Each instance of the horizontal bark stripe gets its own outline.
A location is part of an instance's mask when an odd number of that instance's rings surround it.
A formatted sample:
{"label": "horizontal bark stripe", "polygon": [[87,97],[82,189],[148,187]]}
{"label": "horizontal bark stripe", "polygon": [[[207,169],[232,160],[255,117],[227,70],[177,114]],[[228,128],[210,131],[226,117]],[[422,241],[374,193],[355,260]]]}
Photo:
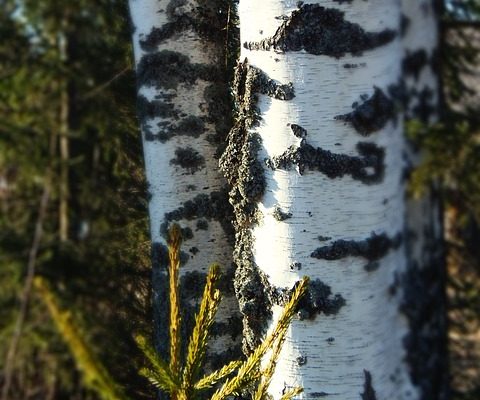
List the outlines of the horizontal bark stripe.
{"label": "horizontal bark stripe", "polygon": [[273,37],[267,38],[259,42],[244,42],[244,48],[251,50],[275,50],[284,52],[304,50],[310,54],[323,55],[339,58],[348,53],[355,55],[360,55],[364,52],[389,43],[395,38],[396,32],[389,29],[379,32],[367,32],[359,25],[345,20],[343,11],[331,8],[326,8],[316,4],[301,5],[298,9],[292,12],[290,16],[283,16],[284,21],[278,29]]}

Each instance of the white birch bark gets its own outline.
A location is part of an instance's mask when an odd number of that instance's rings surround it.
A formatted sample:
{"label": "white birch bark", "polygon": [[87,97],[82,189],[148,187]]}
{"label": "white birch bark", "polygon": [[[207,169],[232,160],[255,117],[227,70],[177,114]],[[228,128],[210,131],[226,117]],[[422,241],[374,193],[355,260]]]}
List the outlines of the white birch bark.
{"label": "white birch bark", "polygon": [[[168,304],[166,300],[166,230],[173,221],[181,225],[184,235],[183,253],[184,261],[181,271],[184,306],[196,304],[203,290],[205,273],[213,262],[220,263],[227,275],[232,269],[232,240],[229,225],[230,207],[226,196],[225,181],[218,169],[218,148],[228,131],[229,111],[227,80],[225,73],[226,9],[221,7],[224,2],[214,1],[205,6],[202,1],[188,0],[130,0],[129,4],[134,28],[133,39],[138,85],[138,110],[142,131],[146,171],[150,195],[149,210],[153,251],[154,279],[153,283],[157,346],[161,353],[165,353]],[[235,333],[237,305],[231,290],[228,294],[229,280],[227,276],[222,292],[226,298],[222,303],[210,359],[213,364],[223,363],[240,353],[240,328]],[[194,310],[183,309],[182,320],[192,319]],[[190,335],[184,332],[185,339]]]}
{"label": "white birch bark", "polygon": [[[293,322],[279,360],[270,391],[274,399],[279,399],[286,388],[299,385],[305,388],[302,398],[411,400],[421,398],[421,388],[412,382],[405,343],[409,330],[409,322],[402,308],[404,293],[398,287],[407,267],[404,236],[405,200],[405,181],[402,176],[405,143],[398,87],[402,77],[401,0],[340,1],[316,0],[307,3],[284,0],[241,0],[239,10],[242,49],[239,69],[237,95],[242,123],[231,132],[229,146],[222,160],[222,167],[232,185],[231,198],[235,206],[237,235],[236,254],[237,263],[236,288],[244,318],[245,350],[250,351],[266,326],[262,324],[271,306],[274,318],[266,323],[270,328],[279,314],[285,293],[304,275],[309,275],[313,283],[299,313],[300,319]],[[257,97],[247,95],[252,90],[257,92],[258,103],[247,105]]]}
{"label": "white birch bark", "polygon": [[[445,272],[442,218],[442,212],[438,187],[424,188],[423,196],[411,195],[407,198],[406,219],[408,272],[400,279],[405,293],[403,306],[409,321],[410,332],[406,340],[408,351],[407,357],[412,381],[421,388],[421,399],[447,399],[449,381],[446,364],[447,347],[446,338]],[[403,43],[405,54],[403,68],[406,91],[406,120],[420,120],[427,126],[438,121],[440,116],[441,91],[439,73],[441,69],[439,19],[442,6],[441,1],[435,0],[416,1],[412,0],[402,0],[403,24]],[[406,177],[421,163],[425,155],[410,142],[406,149]],[[416,293],[424,293],[421,297]]]}

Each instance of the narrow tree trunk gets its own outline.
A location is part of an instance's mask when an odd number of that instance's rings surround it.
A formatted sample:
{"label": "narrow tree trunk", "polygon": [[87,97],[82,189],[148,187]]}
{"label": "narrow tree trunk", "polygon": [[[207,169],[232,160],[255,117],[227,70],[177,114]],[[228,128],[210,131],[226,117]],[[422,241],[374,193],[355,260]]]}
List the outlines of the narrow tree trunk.
{"label": "narrow tree trunk", "polygon": [[[60,99],[59,138],[60,161],[59,192],[59,238],[62,243],[68,240],[69,224],[68,210],[69,196],[69,160],[70,156],[69,143],[69,117],[70,111],[69,102],[68,83],[67,78],[64,78],[60,86]],[[68,46],[66,30],[69,26],[66,17],[62,25],[64,32],[60,37],[59,42],[59,53],[60,59],[65,66],[68,61]]]}
{"label": "narrow tree trunk", "polygon": [[[428,400],[447,399],[449,383],[447,363],[445,286],[445,269],[442,218],[439,187],[423,188],[424,193],[421,197],[412,195],[408,196],[406,220],[408,271],[400,279],[405,294],[402,309],[407,317],[410,333],[405,339],[410,374],[412,382],[421,389],[421,399]],[[406,120],[420,120],[427,126],[438,121],[442,96],[439,80],[439,73],[441,60],[439,46],[439,19],[442,2],[437,0],[420,1],[402,0],[403,24],[403,42],[405,53],[403,68],[406,91]],[[405,176],[409,176],[413,169],[421,163],[424,155],[414,144],[409,144],[405,151],[406,161]]]}
{"label": "narrow tree trunk", "polygon": [[225,267],[225,286],[222,291],[226,296],[215,332],[216,337],[213,354],[208,357],[213,367],[241,354],[240,347],[241,321],[234,311],[238,309],[231,285],[233,232],[230,221],[232,212],[228,200],[226,184],[218,169],[218,157],[230,127],[230,105],[228,101],[228,82],[225,70],[228,10],[228,2],[220,0],[206,2],[193,0],[129,0],[134,30],[133,38],[138,84],[138,112],[142,130],[147,179],[149,186],[150,201],[149,205],[154,267],[154,309],[158,350],[165,354],[167,318],[165,266],[166,262],[165,237],[169,224],[176,222],[182,226],[184,241],[183,250],[182,284],[184,307],[183,319],[187,322],[193,318],[192,305],[202,292],[207,268],[216,261]]}
{"label": "narrow tree trunk", "polygon": [[422,387],[412,379],[409,339],[414,325],[404,306],[423,294],[401,290],[409,267],[405,249],[405,182],[403,178],[405,141],[403,133],[402,28],[400,0],[342,0],[299,2],[241,0],[239,9],[242,49],[235,88],[239,112],[238,123],[230,133],[228,146],[221,160],[222,169],[232,185],[231,200],[235,209],[237,237],[235,255],[238,266],[235,285],[244,319],[244,350],[251,351],[279,313],[286,294],[304,274],[310,276],[312,283],[283,349],[271,387],[271,394],[277,400],[288,387],[299,385],[305,387],[304,398],[355,399],[421,399]]}

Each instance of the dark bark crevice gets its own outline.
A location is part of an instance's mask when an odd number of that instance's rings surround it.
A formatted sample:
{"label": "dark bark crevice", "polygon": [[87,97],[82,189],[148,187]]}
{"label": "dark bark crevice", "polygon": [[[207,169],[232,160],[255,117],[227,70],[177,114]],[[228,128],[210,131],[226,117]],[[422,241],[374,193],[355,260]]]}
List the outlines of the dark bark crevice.
{"label": "dark bark crevice", "polygon": [[361,157],[342,154],[337,154],[321,148],[315,148],[309,144],[303,139],[299,146],[292,145],[282,154],[265,160],[266,166],[274,170],[279,169],[290,170],[293,166],[297,167],[298,171],[302,176],[306,170],[318,171],[332,179],[339,178],[349,175],[354,179],[366,184],[375,184],[379,183],[383,180],[385,167],[384,163],[385,153],[384,149],[379,147],[373,143],[361,142],[357,144],[357,149]]}
{"label": "dark bark crevice", "polygon": [[247,60],[237,65],[233,88],[237,109],[236,122],[229,134],[226,148],[220,159],[220,167],[231,187],[229,195],[234,212],[234,225],[236,233],[236,242],[234,252],[234,261],[237,267],[235,277],[235,289],[241,312],[244,317],[244,351],[247,355],[258,345],[268,323],[271,313],[271,300],[269,293],[267,277],[262,273],[254,262],[251,229],[261,217],[257,207],[257,202],[264,194],[266,187],[264,168],[257,155],[261,138],[251,130],[258,125],[260,118],[256,104],[258,94],[263,94],[279,100],[290,100],[295,96],[291,83],[281,84],[271,79],[260,70],[249,65]]}

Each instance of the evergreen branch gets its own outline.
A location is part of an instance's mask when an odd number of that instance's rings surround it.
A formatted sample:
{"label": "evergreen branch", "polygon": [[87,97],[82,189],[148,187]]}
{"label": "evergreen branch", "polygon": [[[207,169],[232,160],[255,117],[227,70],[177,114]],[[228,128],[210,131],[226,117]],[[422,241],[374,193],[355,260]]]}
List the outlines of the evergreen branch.
{"label": "evergreen branch", "polygon": [[214,321],[214,318],[217,311],[220,300],[220,293],[215,287],[220,275],[220,267],[214,263],[210,268],[199,311],[195,319],[195,325],[189,343],[185,368],[183,372],[183,377],[182,388],[189,394],[194,385],[193,384],[201,369],[206,350],[210,329]]}
{"label": "evergreen branch", "polygon": [[91,351],[85,340],[81,335],[78,328],[75,324],[70,312],[61,310],[59,303],[55,295],[49,287],[48,283],[41,277],[34,278],[34,285],[46,306],[59,332],[68,346],[73,357],[77,367],[82,374],[85,385],[96,392],[102,400],[127,400],[127,397],[114,381],[104,366]]}
{"label": "evergreen branch", "polygon": [[166,370],[162,370],[158,369],[154,370],[147,368],[142,368],[139,372],[139,374],[147,378],[154,386],[167,392],[174,392],[178,390],[178,386],[170,374]]}
{"label": "evergreen branch", "polygon": [[242,361],[233,361],[228,364],[224,366],[220,369],[201,379],[195,384],[194,389],[198,390],[202,390],[211,388],[221,380],[234,372],[242,365]]}
{"label": "evergreen branch", "polygon": [[[253,400],[261,400],[265,399],[267,395],[267,391],[272,379],[280,353],[286,338],[286,334],[290,321],[285,330],[281,331],[278,337],[272,345],[272,353],[269,360],[267,365],[261,374],[261,380],[253,397]],[[293,305],[287,304],[287,307],[292,306],[294,308],[297,306]],[[292,297],[289,302],[290,303],[295,300]]]}
{"label": "evergreen branch", "polygon": [[173,224],[169,231],[168,246],[170,263],[169,264],[170,314],[170,322],[169,326],[170,330],[170,369],[174,376],[179,376],[180,372],[180,349],[181,345],[180,330],[181,319],[180,318],[179,295],[179,278],[180,260],[181,230],[178,224]]}
{"label": "evergreen branch", "polygon": [[[23,288],[19,313],[16,320],[12,338],[7,351],[3,374],[3,385],[1,395],[1,400],[8,400],[13,374],[14,362],[26,318],[36,271],[37,258],[44,232],[43,228],[51,195],[52,187],[51,177],[53,168],[51,161],[47,170],[45,182],[40,200],[37,220],[36,220],[32,244],[29,251],[26,276]],[[49,149],[50,157],[53,159],[56,147],[56,134],[50,135]]]}
{"label": "evergreen branch", "polygon": [[148,359],[155,371],[146,368],[142,369],[140,373],[154,383],[156,386],[168,391],[178,390],[179,384],[178,380],[171,370],[169,365],[161,359],[153,347],[148,342],[145,337],[138,335],[134,339],[143,353]]}
{"label": "evergreen branch", "polygon": [[214,393],[211,400],[223,400],[228,396],[240,390],[250,378],[252,372],[259,368],[262,358],[268,350],[272,348],[274,342],[282,338],[286,333],[292,319],[295,314],[297,305],[301,298],[306,292],[309,279],[305,276],[297,286],[290,300],[287,304],[274,329],[260,345],[255,350],[241,366],[236,376],[226,381],[223,386]]}
{"label": "evergreen branch", "polygon": [[280,399],[281,400],[290,400],[294,397],[298,395],[303,392],[303,388],[299,387],[295,387],[284,394],[282,396]]}

